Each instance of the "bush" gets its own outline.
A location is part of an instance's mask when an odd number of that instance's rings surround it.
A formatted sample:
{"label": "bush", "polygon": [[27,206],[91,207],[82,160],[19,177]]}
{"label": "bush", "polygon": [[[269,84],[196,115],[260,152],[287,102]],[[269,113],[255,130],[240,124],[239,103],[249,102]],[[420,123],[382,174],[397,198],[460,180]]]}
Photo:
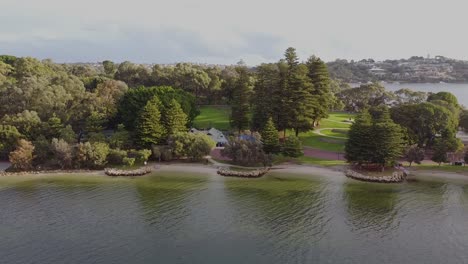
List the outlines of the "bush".
{"label": "bush", "polygon": [[147,149],[142,149],[144,150],[132,150],[128,151],[128,157],[133,158],[134,158],[137,163],[143,163],[147,161],[151,155],[152,153],[152,151]]}
{"label": "bush", "polygon": [[135,158],[132,158],[124,157],[122,161],[125,166],[133,166],[135,162]]}
{"label": "bush", "polygon": [[178,158],[184,157],[189,158],[193,160],[199,160],[204,156],[209,154],[216,144],[210,137],[204,134],[198,134],[183,132],[181,133],[177,133],[171,136],[169,142],[169,146],[171,150],[173,155]]}
{"label": "bush", "polygon": [[71,146],[64,140],[62,139],[58,139],[54,138],[52,141],[51,145],[51,149],[53,153],[54,159],[54,163],[60,167],[62,169],[66,168],[70,168],[72,165],[73,155]]}
{"label": "bush", "polygon": [[109,154],[107,157],[107,160],[109,164],[116,165],[120,165],[124,164],[123,158],[127,158],[127,153],[125,150],[115,149],[110,149]]}
{"label": "bush", "polygon": [[10,153],[9,158],[10,161],[14,170],[28,170],[32,168],[33,155],[34,147],[32,143],[26,140],[22,139],[18,141],[18,144],[16,150]]}
{"label": "bush", "polygon": [[102,168],[107,162],[107,157],[109,153],[109,148],[108,144],[100,142],[93,143],[88,142],[84,143],[80,143],[76,150],[76,163],[78,167],[83,168]]}
{"label": "bush", "polygon": [[221,154],[226,157],[229,157],[234,163],[242,165],[256,165],[260,163],[265,166],[271,163],[269,155],[265,154],[263,149],[263,145],[260,140],[256,139],[249,140],[245,140],[238,138],[231,138],[229,142],[225,146],[224,150],[221,150]]}
{"label": "bush", "polygon": [[285,140],[284,144],[282,154],[289,157],[299,157],[303,155],[302,143],[301,142],[299,138],[295,136],[290,136]]}
{"label": "bush", "polygon": [[112,135],[109,139],[109,143],[112,148],[116,148],[125,149],[131,148],[133,144],[131,140],[130,132],[128,132],[122,124],[119,124],[117,129]]}
{"label": "bush", "polygon": [[164,161],[171,161],[173,158],[172,152],[170,148],[163,148],[161,152],[161,160]]}

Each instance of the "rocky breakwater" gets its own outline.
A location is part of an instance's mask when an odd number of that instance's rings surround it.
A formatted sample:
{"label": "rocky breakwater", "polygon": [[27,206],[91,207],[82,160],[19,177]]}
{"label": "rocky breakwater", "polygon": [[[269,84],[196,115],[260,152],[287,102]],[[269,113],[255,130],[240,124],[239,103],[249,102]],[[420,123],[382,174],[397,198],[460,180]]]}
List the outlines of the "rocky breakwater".
{"label": "rocky breakwater", "polygon": [[393,175],[385,176],[373,176],[365,175],[349,169],[345,173],[346,176],[353,179],[363,181],[369,182],[388,183],[399,183],[403,182],[406,178],[406,176],[404,172],[400,171],[396,171],[391,174]]}
{"label": "rocky breakwater", "polygon": [[141,168],[133,170],[123,170],[111,168],[106,168],[104,171],[106,175],[111,176],[117,177],[118,176],[142,176],[150,173],[153,171],[151,167],[144,167],[142,168]]}
{"label": "rocky breakwater", "polygon": [[220,175],[228,177],[233,177],[252,178],[257,178],[261,177],[267,173],[270,169],[271,168],[267,168],[250,171],[237,171],[221,168],[216,172]]}

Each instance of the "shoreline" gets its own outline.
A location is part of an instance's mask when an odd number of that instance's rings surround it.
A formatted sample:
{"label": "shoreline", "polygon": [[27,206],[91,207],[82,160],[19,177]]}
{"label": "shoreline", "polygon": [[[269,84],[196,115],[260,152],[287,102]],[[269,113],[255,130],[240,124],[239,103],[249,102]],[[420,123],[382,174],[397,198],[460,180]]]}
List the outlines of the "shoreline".
{"label": "shoreline", "polygon": [[[272,174],[280,173],[301,175],[306,176],[339,177],[347,178],[345,174],[347,166],[337,166],[329,167],[310,165],[300,165],[284,163],[271,167],[270,172]],[[122,179],[127,178],[134,178],[130,176],[111,177],[106,175],[104,170],[55,170],[53,171],[42,171],[30,173],[24,172],[4,174],[0,176],[0,181],[3,179],[28,179],[52,177],[57,176],[57,177],[90,176],[107,178],[111,179],[116,178]],[[158,164],[158,168],[148,175],[138,176],[139,178],[151,176],[157,174],[158,172],[203,174],[213,176],[219,176],[217,173],[219,167],[229,167],[229,165],[217,166],[219,163],[212,164],[192,163],[169,163],[165,164]],[[468,182],[468,175],[455,172],[439,171],[411,170],[407,181],[422,180],[449,180],[464,181]],[[251,170],[259,169],[252,167]],[[349,180],[358,181],[354,179]]]}

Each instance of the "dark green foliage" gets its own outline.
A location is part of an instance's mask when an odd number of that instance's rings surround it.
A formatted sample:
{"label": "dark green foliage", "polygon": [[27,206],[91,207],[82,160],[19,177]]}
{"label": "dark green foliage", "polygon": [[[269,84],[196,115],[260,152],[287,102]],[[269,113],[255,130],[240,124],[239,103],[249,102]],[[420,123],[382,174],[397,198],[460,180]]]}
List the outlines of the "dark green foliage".
{"label": "dark green foliage", "polygon": [[236,69],[239,75],[233,90],[233,99],[231,103],[231,115],[230,117],[231,127],[236,129],[240,131],[248,128],[249,124],[250,102],[250,97],[252,88],[250,76],[245,66],[238,66]]}
{"label": "dark green foliage", "polygon": [[278,131],[275,126],[273,121],[272,118],[269,118],[266,124],[261,133],[262,142],[263,144],[263,148],[266,153],[275,153],[279,152],[280,148],[279,140]]}
{"label": "dark green foliage", "polygon": [[434,94],[434,93],[429,95],[427,99],[428,102],[442,100],[440,101],[444,101],[453,106],[457,107],[459,106],[457,98],[452,94],[448,92],[439,92]]}
{"label": "dark green foliage", "polygon": [[278,93],[278,87],[279,69],[277,64],[261,64],[257,69],[257,79],[255,83],[254,90],[254,96],[252,96],[252,106],[253,104],[252,113],[252,128],[255,130],[260,130],[264,127],[267,122],[269,118],[273,116],[273,108],[277,102],[280,98],[273,96],[274,93]]}
{"label": "dark green foliage", "polygon": [[433,154],[431,160],[439,164],[448,162],[448,158],[447,153],[448,152],[447,148],[444,143],[443,140],[437,140],[433,148]]}
{"label": "dark green foliage", "polygon": [[67,126],[61,129],[60,132],[60,138],[71,144],[73,144],[77,142],[77,137],[76,133],[75,133],[70,125],[67,125]]}
{"label": "dark green foliage", "polygon": [[171,136],[169,140],[169,146],[171,150],[173,155],[178,158],[185,157],[194,160],[199,160],[205,156],[209,154],[216,144],[210,137],[204,134],[200,133],[189,133],[186,132],[182,133],[177,133]]}
{"label": "dark green foliage", "polygon": [[363,84],[358,87],[343,90],[337,95],[339,99],[343,102],[345,106],[345,110],[352,112],[358,112],[364,109],[384,105],[389,105],[392,100],[394,99],[394,95],[392,93],[385,90],[385,87],[377,83],[373,83],[371,84]]}
{"label": "dark green foliage", "polygon": [[144,147],[149,147],[153,144],[158,144],[162,139],[165,132],[164,128],[161,121],[161,115],[160,110],[161,104],[158,98],[156,96],[147,102],[147,103],[140,115],[138,119],[137,132],[139,144]]}
{"label": "dark green foliage", "polygon": [[303,151],[302,144],[299,138],[295,136],[288,136],[284,143],[282,152],[284,156],[291,157],[299,157],[304,155]]}
{"label": "dark green foliage", "polygon": [[1,120],[1,124],[8,125],[16,127],[21,134],[26,138],[30,140],[34,140],[40,132],[41,120],[38,115],[37,112],[33,111],[24,110],[24,111],[15,115],[9,116],[11,115],[5,115]]}
{"label": "dark green foliage", "polygon": [[147,161],[149,161],[148,160],[152,153],[152,151],[147,149],[143,149],[141,150],[132,150],[128,151],[128,157],[130,158],[134,158],[136,162],[136,163],[141,164]]}
{"label": "dark green foliage", "polygon": [[313,95],[316,102],[313,116],[315,121],[319,121],[320,119],[328,117],[328,113],[332,108],[335,103],[335,99],[334,95],[331,91],[331,83],[327,66],[320,58],[313,56],[308,59],[306,64],[308,68],[308,75],[313,85],[312,95]]}
{"label": "dark green foliage", "polygon": [[192,124],[193,120],[199,113],[195,104],[195,100],[194,96],[179,89],[175,89],[171,87],[141,87],[129,90],[123,97],[120,102],[118,109],[120,122],[124,124],[127,129],[132,130],[136,127],[136,120],[135,116],[139,116],[140,113],[147,104],[148,100],[156,96],[162,104],[162,109],[166,109],[166,104],[168,104],[174,99],[180,104],[184,112],[188,118],[188,125]]}
{"label": "dark green foliage", "polygon": [[7,158],[9,153],[14,150],[18,141],[22,136],[16,128],[17,127],[6,125],[0,125],[0,158],[4,159]]}
{"label": "dark green foliage", "polygon": [[428,146],[432,146],[437,135],[439,135],[445,132],[449,131],[454,135],[458,126],[458,120],[456,116],[446,108],[444,107],[425,102],[420,104],[413,104],[401,105],[391,108],[391,116],[395,123],[396,123],[407,129],[409,138],[414,142],[418,144],[419,147]]}
{"label": "dark green foliage", "polygon": [[90,116],[86,119],[86,131],[89,133],[93,132],[96,133],[101,132],[105,127],[107,122],[106,117],[103,113],[100,113],[96,111],[93,111]]}
{"label": "dark green foliage", "polygon": [[47,121],[43,129],[44,129],[44,135],[49,139],[55,138],[59,138],[60,137],[60,133],[63,128],[64,127],[60,118],[54,113]]}
{"label": "dark green foliage", "polygon": [[122,149],[127,149],[131,148],[133,144],[131,136],[129,131],[126,130],[123,124],[119,124],[116,131],[115,131],[109,139],[109,143],[111,148]]}
{"label": "dark green foliage", "polygon": [[461,129],[462,128],[466,133],[468,130],[468,110],[463,110],[461,114],[460,115],[459,125]]}
{"label": "dark green foliage", "polygon": [[85,143],[81,143],[76,147],[75,154],[75,166],[79,168],[90,168],[99,169],[104,167],[107,163],[107,157],[109,153],[110,149],[108,144],[100,142],[91,143],[87,142]]}
{"label": "dark green foliage", "polygon": [[109,154],[107,157],[107,160],[109,164],[114,165],[123,165],[124,163],[123,159],[127,157],[127,151],[118,149],[110,149]]}
{"label": "dark green foliage", "polygon": [[366,109],[357,117],[348,134],[349,138],[345,146],[345,156],[348,162],[358,164],[379,164],[383,168],[388,165],[392,165],[402,155],[404,146],[403,135],[401,127],[393,122],[389,114],[388,109],[383,109],[376,117],[372,117]]}
{"label": "dark green foliage", "polygon": [[222,155],[229,158],[236,164],[247,166],[262,164],[266,166],[270,164],[269,156],[263,151],[263,146],[260,140],[243,140],[237,137],[229,140],[228,144],[226,144],[224,149],[220,150]]}
{"label": "dark green foliage", "polygon": [[165,131],[167,135],[171,135],[180,132],[187,132],[187,115],[183,111],[179,103],[173,98],[165,110],[162,116],[163,124],[164,122]]}
{"label": "dark green foliage", "polygon": [[464,159],[465,165],[468,163],[468,151],[465,151]]}
{"label": "dark green foliage", "polygon": [[410,163],[410,167],[411,166],[413,162],[417,164],[421,164],[421,161],[423,161],[425,157],[425,151],[423,148],[419,148],[417,145],[413,145],[408,148],[406,152],[405,159]]}

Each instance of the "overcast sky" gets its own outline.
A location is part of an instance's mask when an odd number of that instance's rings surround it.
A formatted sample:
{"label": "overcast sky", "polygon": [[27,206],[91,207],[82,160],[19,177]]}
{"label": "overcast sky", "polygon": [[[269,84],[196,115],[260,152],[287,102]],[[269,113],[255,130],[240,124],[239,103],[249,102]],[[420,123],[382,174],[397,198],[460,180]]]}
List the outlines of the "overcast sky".
{"label": "overcast sky", "polygon": [[233,64],[242,59],[249,65],[278,60],[289,45],[295,47],[303,60],[314,53],[327,61],[338,58],[353,59],[371,58],[382,59],[393,59],[406,58],[413,55],[426,56],[444,55],[452,58],[468,59],[467,1],[443,0],[290,0],[173,0],[169,1],[151,0],[0,0],[0,54],[49,58],[59,62],[93,62],[108,59],[119,62],[126,60],[137,62],[156,63],[191,62]]}

